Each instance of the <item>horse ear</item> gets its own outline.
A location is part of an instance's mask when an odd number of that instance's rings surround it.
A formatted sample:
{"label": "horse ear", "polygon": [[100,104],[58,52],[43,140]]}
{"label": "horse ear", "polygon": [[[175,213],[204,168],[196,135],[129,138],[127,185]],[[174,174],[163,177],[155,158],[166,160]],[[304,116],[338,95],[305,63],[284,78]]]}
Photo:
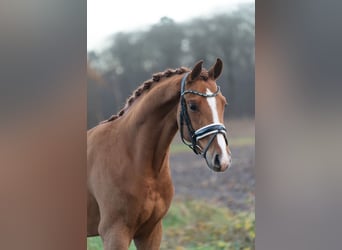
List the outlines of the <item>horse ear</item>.
{"label": "horse ear", "polygon": [[200,61],[196,63],[196,64],[193,68],[190,74],[190,81],[192,81],[196,79],[200,74],[202,70],[202,68],[203,60],[200,60]]}
{"label": "horse ear", "polygon": [[222,60],[219,58],[217,58],[215,65],[214,65],[209,69],[208,74],[209,74],[209,78],[211,78],[211,79],[215,80],[219,77],[222,72],[223,64]]}

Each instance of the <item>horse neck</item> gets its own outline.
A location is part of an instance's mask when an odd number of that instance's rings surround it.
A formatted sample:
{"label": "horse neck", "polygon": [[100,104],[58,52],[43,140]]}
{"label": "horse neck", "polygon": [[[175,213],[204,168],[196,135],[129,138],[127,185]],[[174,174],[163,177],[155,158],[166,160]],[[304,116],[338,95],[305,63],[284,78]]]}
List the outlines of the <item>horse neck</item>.
{"label": "horse neck", "polygon": [[180,86],[181,76],[177,75],[166,79],[162,82],[157,83],[151,90],[141,97],[140,102],[135,104],[133,109],[127,115],[128,122],[127,127],[130,131],[131,146],[134,151],[134,157],[138,164],[134,165],[144,168],[144,171],[149,170],[145,167],[152,167],[153,172],[156,174],[160,173],[161,169],[168,157],[169,148],[173,138],[178,130],[177,121],[177,112],[180,96]]}

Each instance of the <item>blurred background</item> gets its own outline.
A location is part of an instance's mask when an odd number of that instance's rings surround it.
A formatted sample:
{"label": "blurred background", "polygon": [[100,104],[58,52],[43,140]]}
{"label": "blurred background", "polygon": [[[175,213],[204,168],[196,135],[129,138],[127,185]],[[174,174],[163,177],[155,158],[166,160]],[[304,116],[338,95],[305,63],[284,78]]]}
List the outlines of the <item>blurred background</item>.
{"label": "blurred background", "polygon": [[[177,15],[173,16],[172,12],[166,16],[160,16],[158,9],[152,11],[156,17],[155,22],[141,26],[140,20],[144,20],[145,16],[149,16],[148,7],[143,10],[139,10],[140,17],[123,9],[124,5],[117,9],[113,6],[106,7],[105,13],[98,12],[99,17],[89,14],[93,4],[88,4],[88,116],[88,128],[92,127],[102,120],[117,112],[123,105],[126,99],[139,84],[151,77],[153,73],[182,66],[192,67],[199,59],[204,59],[204,66],[208,68],[214,63],[217,57],[223,58],[224,66],[223,74],[219,80],[223,94],[227,97],[230,106],[226,113],[227,117],[254,117],[254,49],[254,25],[254,3],[234,4],[228,4],[223,1],[216,1],[218,5],[211,5],[213,10],[198,16],[195,5],[192,11],[187,11],[185,20]],[[110,21],[110,15],[116,16],[118,12],[125,13],[126,19]],[[124,24],[127,19],[135,21],[137,27],[126,30]],[[114,32],[109,35],[96,31],[104,28],[100,26],[106,27],[108,32]],[[175,2],[172,6],[176,6],[175,13],[184,6]],[[93,28],[92,22],[96,22],[97,26]],[[103,37],[99,42],[97,36]],[[101,11],[96,7],[94,11]]]}
{"label": "blurred background", "polygon": [[[233,156],[233,167],[224,173],[215,173],[210,170],[203,159],[193,154],[191,150],[181,143],[178,134],[174,140],[171,149],[171,166],[172,176],[175,187],[175,197],[171,208],[164,222],[164,237],[162,249],[254,249],[255,234],[254,195],[255,186],[254,169],[255,143],[254,115],[255,105],[255,13],[254,1],[229,1],[215,0],[205,5],[192,1],[173,1],[169,3],[154,1],[126,1],[116,5],[107,1],[98,1],[88,0],[87,17],[87,27],[88,63],[87,72],[88,104],[87,123],[88,128],[94,127],[101,121],[118,112],[123,106],[128,96],[144,81],[151,78],[153,73],[183,66],[191,68],[198,60],[204,59],[204,67],[209,68],[219,56],[224,62],[223,73],[217,82],[229,104],[225,114],[226,125],[228,129],[229,142]],[[100,238],[88,238],[88,249],[101,249]]]}

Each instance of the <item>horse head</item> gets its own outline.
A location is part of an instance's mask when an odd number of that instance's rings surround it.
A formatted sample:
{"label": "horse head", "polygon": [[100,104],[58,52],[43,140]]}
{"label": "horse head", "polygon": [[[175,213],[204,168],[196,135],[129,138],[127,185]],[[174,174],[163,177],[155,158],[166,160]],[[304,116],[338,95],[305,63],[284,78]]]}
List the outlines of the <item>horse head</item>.
{"label": "horse head", "polygon": [[217,172],[224,172],[231,164],[231,153],[228,145],[227,132],[224,123],[224,110],[227,103],[225,98],[220,91],[220,89],[216,82],[222,71],[223,65],[222,61],[218,58],[216,62],[208,71],[202,68],[203,61],[199,61],[193,68],[192,71],[188,72],[183,76],[181,84],[181,95],[178,110],[179,115],[178,120],[178,124],[183,142],[189,146],[197,154],[202,155],[205,159],[209,168]]}

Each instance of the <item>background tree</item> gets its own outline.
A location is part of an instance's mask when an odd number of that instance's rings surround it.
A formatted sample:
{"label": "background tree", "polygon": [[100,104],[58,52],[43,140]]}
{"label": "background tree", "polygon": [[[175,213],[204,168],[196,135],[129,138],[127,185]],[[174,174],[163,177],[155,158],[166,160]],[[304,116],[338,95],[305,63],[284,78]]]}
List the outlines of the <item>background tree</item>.
{"label": "background tree", "polygon": [[111,45],[101,52],[89,52],[88,57],[91,68],[101,76],[101,80],[88,77],[88,127],[92,127],[102,120],[117,112],[123,106],[126,99],[144,80],[149,79],[154,72],[162,71],[168,68],[174,68],[182,66],[191,67],[197,60],[204,59],[207,69],[219,56],[224,61],[224,71],[218,82],[221,87],[223,94],[227,97],[229,104],[226,116],[254,116],[255,101],[254,94],[255,90],[254,83],[255,79],[254,74],[255,69],[254,64],[255,38],[254,25],[255,15],[254,4],[242,5],[237,11],[231,13],[218,15],[208,18],[198,18],[182,23],[177,23],[165,16],[156,24],[143,31],[121,32],[113,35]]}

